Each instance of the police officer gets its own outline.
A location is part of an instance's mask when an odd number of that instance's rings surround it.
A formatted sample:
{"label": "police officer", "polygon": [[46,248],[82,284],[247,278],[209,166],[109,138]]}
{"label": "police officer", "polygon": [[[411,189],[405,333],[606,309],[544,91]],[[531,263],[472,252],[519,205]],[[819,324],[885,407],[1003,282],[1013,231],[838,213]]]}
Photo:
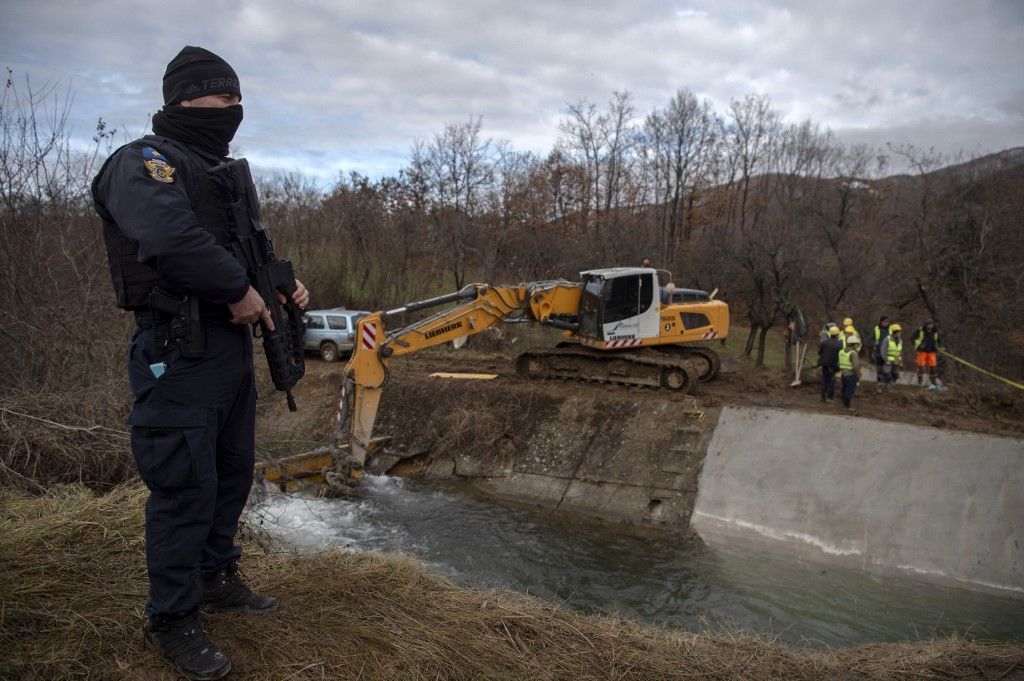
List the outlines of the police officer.
{"label": "police officer", "polygon": [[[236,565],[242,551],[234,542],[240,515],[251,488],[254,464],[255,393],[249,324],[262,320],[272,329],[273,323],[261,296],[250,286],[244,266],[227,250],[231,240],[228,217],[220,193],[206,170],[226,160],[229,145],[243,117],[238,75],[224,59],[202,48],[187,46],[168,64],[163,81],[164,108],[153,117],[153,133],[115,151],[92,183],[96,208],[104,223],[104,236],[119,306],[134,311],[138,326],[129,351],[129,378],[135,400],[130,416],[132,450],[140,475],[151,492],[146,505],[146,556],[150,587],[147,606],[149,639],[183,674],[196,679],[220,678],[231,669],[227,657],[206,637],[197,611],[267,612],[278,604],[275,598],[256,594],[243,582]],[[309,297],[304,285],[297,281],[293,302],[304,309]]]}

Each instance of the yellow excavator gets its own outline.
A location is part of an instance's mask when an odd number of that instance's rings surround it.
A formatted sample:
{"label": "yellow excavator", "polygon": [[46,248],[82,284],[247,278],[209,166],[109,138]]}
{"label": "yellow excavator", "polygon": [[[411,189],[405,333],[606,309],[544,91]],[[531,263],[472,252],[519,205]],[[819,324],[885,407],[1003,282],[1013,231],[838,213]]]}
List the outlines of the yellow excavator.
{"label": "yellow excavator", "polygon": [[[263,470],[264,478],[287,489],[286,482],[311,475],[340,490],[359,478],[368,455],[377,443],[372,438],[381,392],[387,380],[390,359],[474,335],[503,322],[532,322],[562,330],[564,340],[555,347],[528,350],[517,356],[516,373],[527,378],[559,378],[653,387],[686,391],[697,381],[712,381],[719,371],[720,359],[715,351],[697,343],[727,338],[729,327],[728,305],[702,290],[675,288],[668,272],[647,267],[621,267],[583,271],[580,281],[554,280],[506,286],[471,284],[456,292],[365,316],[359,320],[353,338],[354,348],[346,368],[334,426],[335,441],[349,446],[326,448],[312,455],[302,455]],[[456,304],[408,325],[393,329],[390,323],[397,316],[451,304]],[[659,272],[669,283],[660,285]]]}
{"label": "yellow excavator", "polygon": [[[345,370],[344,387],[337,414],[336,434],[349,439],[351,456],[359,466],[365,463],[389,360],[481,332],[501,322],[530,321],[564,330],[566,339],[555,348],[529,350],[519,355],[516,365],[518,374],[531,378],[565,378],[686,390],[694,380],[710,381],[719,373],[719,356],[712,350],[694,343],[728,337],[729,315],[727,304],[702,291],[677,289],[672,285],[660,286],[657,269],[633,267],[583,271],[579,282],[560,280],[505,286],[471,284],[459,292],[364,316],[356,327],[353,353]],[[460,304],[398,329],[388,329],[387,320],[396,316],[450,303]]]}

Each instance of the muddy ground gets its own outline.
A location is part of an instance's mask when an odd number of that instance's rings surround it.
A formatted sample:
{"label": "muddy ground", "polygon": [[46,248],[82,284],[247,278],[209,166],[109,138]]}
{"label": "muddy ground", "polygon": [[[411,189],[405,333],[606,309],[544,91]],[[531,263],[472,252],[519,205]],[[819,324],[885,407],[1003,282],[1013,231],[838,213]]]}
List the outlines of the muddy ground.
{"label": "muddy ground", "polygon": [[[409,450],[474,444],[467,437],[484,444],[503,435],[533,428],[547,406],[571,398],[606,402],[606,417],[615,418],[615,403],[675,402],[698,411],[726,406],[761,406],[831,414],[846,414],[839,401],[821,403],[815,372],[805,371],[805,384],[790,388],[791,375],[765,368],[755,369],[746,360],[723,356],[722,372],[716,381],[695,386],[691,394],[659,389],[554,380],[529,380],[515,375],[514,353],[507,350],[455,350],[445,347],[391,360],[375,434],[393,436],[396,446]],[[876,394],[874,383],[862,383],[854,400],[855,409],[849,416],[1009,437],[1024,437],[1024,399],[1011,392],[997,388],[950,385],[944,392],[931,392],[916,386],[899,386],[883,394]],[[261,391],[259,447],[264,458],[308,449],[328,438],[345,362],[327,363],[309,356],[306,375],[294,392],[300,411],[288,414],[282,395],[265,386]],[[436,372],[497,374],[494,380],[463,380],[430,377]]]}

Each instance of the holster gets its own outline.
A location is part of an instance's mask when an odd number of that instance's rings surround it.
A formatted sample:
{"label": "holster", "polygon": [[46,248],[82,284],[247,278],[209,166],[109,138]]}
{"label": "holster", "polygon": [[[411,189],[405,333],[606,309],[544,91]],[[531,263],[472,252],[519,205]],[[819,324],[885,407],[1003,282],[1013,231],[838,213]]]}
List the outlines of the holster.
{"label": "holster", "polygon": [[205,335],[202,328],[198,297],[194,295],[176,298],[154,287],[147,299],[148,311],[136,312],[137,322],[144,328],[155,328],[162,340],[176,342],[184,358],[201,358],[205,351]]}

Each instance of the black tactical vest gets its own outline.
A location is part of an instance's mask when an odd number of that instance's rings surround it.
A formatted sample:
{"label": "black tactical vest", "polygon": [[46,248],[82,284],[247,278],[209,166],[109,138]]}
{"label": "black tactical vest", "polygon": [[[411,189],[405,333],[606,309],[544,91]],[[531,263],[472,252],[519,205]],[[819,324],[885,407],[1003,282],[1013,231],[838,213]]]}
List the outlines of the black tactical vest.
{"label": "black tactical vest", "polygon": [[[134,311],[148,310],[148,296],[155,287],[173,296],[183,297],[190,293],[161,278],[157,270],[138,261],[139,247],[137,242],[125,236],[98,199],[98,183],[110,161],[125,147],[121,147],[108,158],[92,183],[92,193],[97,211],[103,220],[103,234],[118,308]],[[230,249],[230,222],[219,192],[207,170],[224,160],[207,154],[201,154],[181,143],[155,135],[147,135],[143,140],[169,146],[178,151],[187,159],[188,168],[186,177],[195,182],[199,192],[189,192],[192,210],[196,213],[201,227],[212,234],[217,244]]]}

